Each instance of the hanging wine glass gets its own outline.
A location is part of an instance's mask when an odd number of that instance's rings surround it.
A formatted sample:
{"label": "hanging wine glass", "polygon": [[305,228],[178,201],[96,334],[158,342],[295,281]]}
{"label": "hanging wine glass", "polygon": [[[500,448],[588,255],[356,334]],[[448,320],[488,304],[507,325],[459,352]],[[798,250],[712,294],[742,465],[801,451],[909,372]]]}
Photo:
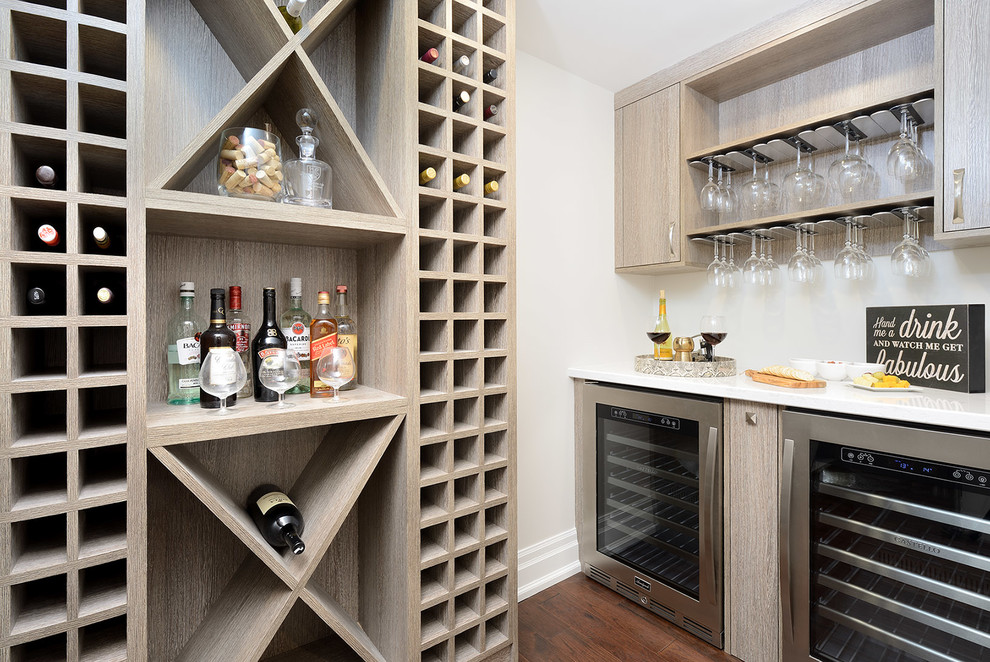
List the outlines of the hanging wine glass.
{"label": "hanging wine glass", "polygon": [[913,209],[908,207],[892,210],[903,217],[904,225],[904,233],[902,241],[893,249],[890,257],[892,273],[895,275],[915,278],[919,278],[928,274],[930,269],[929,260],[922,251],[914,236],[912,227]]}
{"label": "hanging wine glass", "polygon": [[738,197],[735,191],[732,187],[731,179],[732,173],[732,169],[725,169],[725,183],[721,190],[720,205],[721,223],[728,223],[733,221],[739,206]]}
{"label": "hanging wine glass", "polygon": [[713,237],[714,256],[712,261],[707,268],[707,280],[709,284],[715,287],[719,287],[723,277],[723,269],[719,254],[719,237]]}
{"label": "hanging wine glass", "polygon": [[720,193],[718,186],[714,183],[714,159],[709,157],[705,159],[708,164],[708,182],[702,187],[700,197],[702,211],[717,211],[719,203]]}
{"label": "hanging wine glass", "polygon": [[728,239],[729,262],[726,267],[725,278],[725,286],[731,288],[735,288],[738,284],[741,277],[741,270],[739,266],[734,263],[734,242],[730,239]]}
{"label": "hanging wine glass", "polygon": [[[843,130],[845,137],[845,152],[830,165],[828,172],[828,185],[835,193],[837,198],[843,202],[851,202],[875,198],[878,192],[879,181],[872,166],[859,153],[858,147],[860,135],[848,120],[837,125]],[[857,147],[856,151],[850,151],[850,140],[854,140]]]}
{"label": "hanging wine glass", "polygon": [[860,267],[860,279],[865,280],[872,280],[876,274],[876,268],[873,259],[866,250],[865,237],[865,230],[873,216],[865,215],[862,215],[852,218],[853,230],[853,247],[856,252]]}
{"label": "hanging wine glass", "polygon": [[750,231],[751,243],[751,256],[743,263],[742,272],[744,282],[749,285],[765,285],[764,266],[762,260],[757,255],[757,235],[755,231]]}
{"label": "hanging wine glass", "polygon": [[853,246],[852,235],[852,221],[851,217],[836,219],[845,225],[845,245],[836,256],[834,260],[834,274],[837,279],[852,280],[856,280],[860,278],[860,266],[858,253]]}
{"label": "hanging wine glass", "polygon": [[920,176],[923,166],[923,155],[909,135],[908,105],[904,104],[896,108],[900,113],[901,118],[900,137],[890,148],[887,158],[887,171],[889,175],[898,181],[907,184],[911,183]]}
{"label": "hanging wine glass", "polygon": [[745,211],[750,218],[758,218],[763,211],[765,202],[764,185],[763,179],[757,174],[757,159],[754,158],[752,164],[752,177],[745,182],[741,188],[740,202],[741,210]]}
{"label": "hanging wine glass", "polygon": [[767,216],[771,216],[779,212],[781,203],[781,190],[779,186],[771,180],[769,170],[769,162],[764,160],[763,181],[763,215]]}
{"label": "hanging wine glass", "polygon": [[812,264],[812,274],[809,283],[813,283],[822,281],[824,277],[824,268],[823,263],[815,254],[815,238],[818,232],[813,229],[813,223],[811,229],[806,230],[808,256]]}
{"label": "hanging wine glass", "polygon": [[792,282],[803,283],[811,282],[813,277],[814,263],[809,257],[803,243],[805,236],[805,229],[800,225],[795,225],[794,228],[796,236],[796,249],[794,253],[788,261],[788,277]]}
{"label": "hanging wine glass", "polygon": [[[822,206],[826,187],[823,177],[812,171],[810,151],[814,148],[798,139],[793,139],[797,152],[796,166],[794,170],[787,174],[781,184],[781,190],[789,212],[793,212],[813,209]],[[804,164],[802,164],[801,157],[803,151],[808,151],[809,155]]]}
{"label": "hanging wine glass", "polygon": [[768,286],[774,286],[779,282],[780,278],[781,266],[774,260],[773,253],[773,242],[776,240],[771,236],[763,236],[762,239],[766,246],[765,271],[765,281]]}

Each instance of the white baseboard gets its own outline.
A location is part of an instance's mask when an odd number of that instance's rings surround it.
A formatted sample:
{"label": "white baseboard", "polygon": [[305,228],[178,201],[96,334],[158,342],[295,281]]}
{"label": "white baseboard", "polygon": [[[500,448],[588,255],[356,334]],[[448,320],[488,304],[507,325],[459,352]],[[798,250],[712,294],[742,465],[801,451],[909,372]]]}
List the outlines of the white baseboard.
{"label": "white baseboard", "polygon": [[578,553],[577,529],[570,529],[519,551],[518,566],[518,600],[521,601],[581,571]]}

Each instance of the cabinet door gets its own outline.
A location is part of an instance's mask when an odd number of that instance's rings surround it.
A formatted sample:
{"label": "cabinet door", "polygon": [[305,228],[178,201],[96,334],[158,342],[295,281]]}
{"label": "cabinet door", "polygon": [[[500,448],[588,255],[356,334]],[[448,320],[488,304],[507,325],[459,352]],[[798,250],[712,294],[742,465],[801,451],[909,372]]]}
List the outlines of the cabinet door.
{"label": "cabinet door", "polygon": [[944,0],[942,37],[944,48],[943,79],[943,232],[978,229],[990,229],[990,148],[990,126],[987,119],[987,111],[990,106],[990,41],[987,37],[987,28],[990,24],[990,4],[984,0]]}
{"label": "cabinet door", "polygon": [[725,406],[725,441],[723,461],[725,544],[725,651],[747,662],[773,662],[780,659],[779,622],[778,469],[778,410],[776,405],[727,399]]}
{"label": "cabinet door", "polygon": [[616,111],[616,268],[672,263],[680,261],[678,177],[679,147],[678,117],[679,99],[678,86],[674,85]]}

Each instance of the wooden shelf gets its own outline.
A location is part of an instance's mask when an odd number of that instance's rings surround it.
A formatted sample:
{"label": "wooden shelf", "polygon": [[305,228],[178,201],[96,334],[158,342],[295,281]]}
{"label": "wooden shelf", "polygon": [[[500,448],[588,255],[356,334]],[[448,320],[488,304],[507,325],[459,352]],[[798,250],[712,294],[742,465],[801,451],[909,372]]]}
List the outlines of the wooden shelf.
{"label": "wooden shelf", "polygon": [[403,397],[359,385],[355,390],[342,392],[343,402],[333,403],[327,398],[312,398],[307,395],[287,396],[286,401],[297,405],[283,411],[271,409],[268,404],[251,401],[237,403],[226,416],[219,416],[217,410],[202,409],[197,405],[178,406],[163,404],[148,405],[148,425],[147,442],[149,447],[167,446],[220,438],[229,437],[236,425],[236,436],[242,436],[284,430],[326,425],[404,413],[408,400]]}
{"label": "wooden shelf", "polygon": [[346,248],[364,248],[406,235],[404,224],[400,218],[336,210],[328,210],[181,191],[150,190],[146,192],[147,210],[147,231],[152,234],[219,239],[235,238],[246,241]]}

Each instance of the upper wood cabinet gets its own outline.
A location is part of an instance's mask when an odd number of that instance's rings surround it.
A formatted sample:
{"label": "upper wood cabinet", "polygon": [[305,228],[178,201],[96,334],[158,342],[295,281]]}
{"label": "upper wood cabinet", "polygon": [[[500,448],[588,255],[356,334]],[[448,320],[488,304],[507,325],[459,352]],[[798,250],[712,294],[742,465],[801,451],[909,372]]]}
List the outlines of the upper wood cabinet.
{"label": "upper wood cabinet", "polygon": [[990,189],[985,185],[990,178],[990,160],[986,157],[990,144],[990,135],[985,112],[990,105],[990,88],[986,84],[990,71],[990,43],[986,39],[986,26],[990,25],[990,4],[977,0],[945,0],[942,4],[942,24],[940,32],[943,45],[942,109],[943,145],[942,206],[943,210],[940,241],[951,243],[990,243]]}
{"label": "upper wood cabinet", "polygon": [[679,194],[679,89],[675,84],[616,111],[615,166],[616,217],[615,228],[615,270],[632,271],[653,265],[677,263],[680,259]]}

